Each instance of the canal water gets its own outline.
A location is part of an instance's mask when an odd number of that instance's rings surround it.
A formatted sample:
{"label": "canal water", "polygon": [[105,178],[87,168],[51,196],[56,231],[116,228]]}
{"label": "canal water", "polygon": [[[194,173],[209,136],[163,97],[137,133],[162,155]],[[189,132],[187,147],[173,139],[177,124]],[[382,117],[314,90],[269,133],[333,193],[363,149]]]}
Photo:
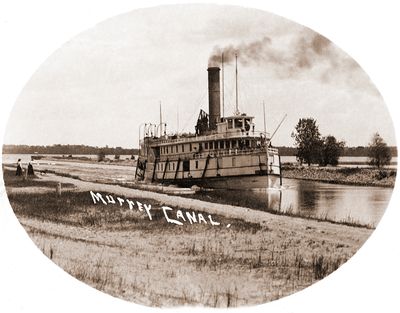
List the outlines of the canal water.
{"label": "canal water", "polygon": [[[269,211],[285,212],[303,216],[324,219],[341,222],[349,222],[366,225],[375,226],[377,225],[389,203],[393,189],[391,188],[356,186],[324,183],[306,180],[288,179],[283,178],[283,185],[281,189],[265,189],[241,191],[238,197],[237,191],[231,190],[223,190],[224,199],[237,199],[240,197],[246,204],[254,209]],[[220,191],[206,191],[208,197],[211,199],[221,197]]]}

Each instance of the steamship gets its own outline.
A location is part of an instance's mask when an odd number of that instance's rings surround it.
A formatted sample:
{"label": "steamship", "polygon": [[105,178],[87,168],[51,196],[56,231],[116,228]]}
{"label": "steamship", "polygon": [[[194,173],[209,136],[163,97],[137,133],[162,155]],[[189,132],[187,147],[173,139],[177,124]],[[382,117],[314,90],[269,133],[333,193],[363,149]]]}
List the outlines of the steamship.
{"label": "steamship", "polygon": [[232,116],[221,116],[220,109],[220,67],[208,67],[208,86],[209,112],[200,111],[195,129],[195,133],[187,135],[167,135],[161,119],[159,124],[144,124],[143,135],[141,136],[139,127],[139,154],[135,176],[137,180],[152,183],[172,184],[184,187],[189,187],[195,185],[206,188],[231,189],[243,189],[277,187],[282,183],[280,157],[277,149],[272,147],[269,134],[265,132],[259,132],[255,130],[254,117],[239,113],[238,109]]}

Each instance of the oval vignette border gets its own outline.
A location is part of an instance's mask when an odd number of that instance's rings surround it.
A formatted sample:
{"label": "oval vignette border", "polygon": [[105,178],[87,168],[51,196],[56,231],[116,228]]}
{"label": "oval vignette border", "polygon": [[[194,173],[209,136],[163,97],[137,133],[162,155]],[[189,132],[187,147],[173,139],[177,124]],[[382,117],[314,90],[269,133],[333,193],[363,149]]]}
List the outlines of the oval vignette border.
{"label": "oval vignette border", "polygon": [[[262,8],[265,10],[267,8]],[[373,77],[373,76],[372,75],[372,77]],[[392,200],[392,202],[393,202],[393,201]],[[385,215],[386,215],[386,214],[385,213]]]}

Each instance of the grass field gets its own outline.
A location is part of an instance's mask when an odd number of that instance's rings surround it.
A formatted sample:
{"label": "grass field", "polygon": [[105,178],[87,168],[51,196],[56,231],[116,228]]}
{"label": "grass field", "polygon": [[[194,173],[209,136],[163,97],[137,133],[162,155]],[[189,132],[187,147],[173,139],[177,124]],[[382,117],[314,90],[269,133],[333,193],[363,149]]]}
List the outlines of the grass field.
{"label": "grass field", "polygon": [[[56,192],[40,193],[34,192],[37,187],[53,188],[55,183],[43,179],[19,180],[6,171],[4,176],[10,203],[21,223],[37,246],[53,261],[73,276],[102,291],[123,299],[153,306],[201,305],[215,307],[230,307],[259,304],[280,298],[305,288],[334,271],[351,257],[370,235],[372,230],[290,217],[272,215],[267,223],[251,223],[225,216],[213,215],[213,219],[221,222],[225,226],[213,226],[204,223],[177,225],[167,222],[160,207],[165,204],[151,199],[138,199],[143,203],[152,204],[152,221],[140,210],[129,210],[126,206],[94,204],[89,191],[67,190],[59,196]],[[16,192],[18,188],[24,188],[25,193]],[[110,193],[114,198],[122,195]]]}

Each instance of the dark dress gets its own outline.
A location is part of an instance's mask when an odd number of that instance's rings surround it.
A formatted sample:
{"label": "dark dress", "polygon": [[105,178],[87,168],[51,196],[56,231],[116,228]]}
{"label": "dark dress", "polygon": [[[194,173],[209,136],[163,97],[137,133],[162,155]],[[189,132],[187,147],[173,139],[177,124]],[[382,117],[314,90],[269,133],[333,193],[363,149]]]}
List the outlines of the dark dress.
{"label": "dark dress", "polygon": [[28,170],[27,174],[30,175],[34,175],[34,172],[33,167],[31,163],[28,164],[28,169],[26,170]]}
{"label": "dark dress", "polygon": [[16,176],[22,176],[22,168],[20,164],[18,163],[17,165]]}

